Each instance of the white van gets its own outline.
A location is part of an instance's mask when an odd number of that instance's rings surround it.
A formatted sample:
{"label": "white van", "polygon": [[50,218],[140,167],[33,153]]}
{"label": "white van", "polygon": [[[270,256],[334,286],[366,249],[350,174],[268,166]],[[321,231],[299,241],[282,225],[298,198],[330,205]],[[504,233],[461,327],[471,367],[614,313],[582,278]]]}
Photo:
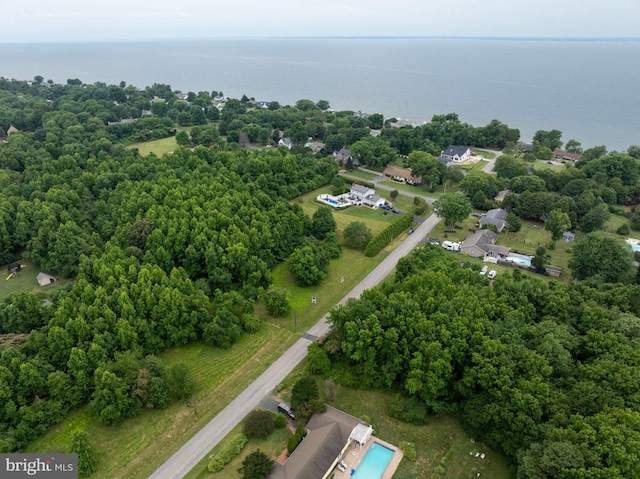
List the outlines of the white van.
{"label": "white van", "polygon": [[460,243],[449,241],[443,241],[441,245],[443,248],[449,251],[453,251],[458,252],[460,251]]}

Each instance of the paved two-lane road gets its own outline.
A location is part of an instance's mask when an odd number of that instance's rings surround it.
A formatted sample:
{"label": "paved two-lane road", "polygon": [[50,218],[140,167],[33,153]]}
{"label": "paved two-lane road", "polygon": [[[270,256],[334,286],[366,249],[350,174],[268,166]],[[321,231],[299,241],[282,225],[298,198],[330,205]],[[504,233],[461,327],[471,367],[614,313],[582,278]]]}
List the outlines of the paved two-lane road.
{"label": "paved two-lane road", "polygon": [[[256,408],[261,400],[273,390],[306,356],[308,345],[316,338],[324,335],[330,330],[326,315],[317,323],[300,339],[239,395],[158,469],[149,479],[175,479],[182,478],[252,410]],[[440,220],[436,215],[431,215],[401,244],[379,265],[338,303],[343,305],[349,298],[358,298],[362,292],[375,286],[393,271],[399,259],[408,254],[431,230]]]}

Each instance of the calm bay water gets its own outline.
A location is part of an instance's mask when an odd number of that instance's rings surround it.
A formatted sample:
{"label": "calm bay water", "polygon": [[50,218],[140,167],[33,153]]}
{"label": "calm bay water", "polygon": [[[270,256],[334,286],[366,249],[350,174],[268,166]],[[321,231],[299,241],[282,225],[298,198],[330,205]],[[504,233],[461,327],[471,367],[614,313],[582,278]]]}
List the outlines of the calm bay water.
{"label": "calm bay water", "polygon": [[36,74],[63,84],[68,78],[78,78],[87,83],[98,81],[115,84],[123,80],[138,87],[164,82],[181,91],[219,90],[231,97],[249,96],[261,100],[292,104],[299,99],[328,100],[333,108],[367,112],[411,119],[417,123],[430,120],[433,114],[456,112],[462,121],[481,127],[494,118],[520,130],[522,140],[529,141],[537,129],[562,131],[564,142],[574,137],[586,147],[604,144],[610,149],[625,150],[629,145],[640,144],[640,41],[562,41],[445,39],[285,39],[267,38],[125,43],[4,45],[0,68],[0,77],[31,80]]}

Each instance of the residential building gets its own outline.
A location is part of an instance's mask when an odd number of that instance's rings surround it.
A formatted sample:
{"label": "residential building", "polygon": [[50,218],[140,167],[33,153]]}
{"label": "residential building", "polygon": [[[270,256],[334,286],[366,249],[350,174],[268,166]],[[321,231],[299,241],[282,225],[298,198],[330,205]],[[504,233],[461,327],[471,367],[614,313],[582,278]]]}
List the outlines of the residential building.
{"label": "residential building", "polygon": [[486,229],[484,230],[479,230],[465,238],[460,247],[461,252],[477,258],[488,256],[497,260],[504,256],[507,256],[509,252],[509,248],[494,245],[498,237],[498,234],[490,230]]}
{"label": "residential building", "polygon": [[447,149],[443,150],[440,156],[440,160],[446,163],[449,161],[456,163],[468,161],[471,156],[471,151],[469,147],[456,145],[450,145]]}
{"label": "residential building", "polygon": [[422,183],[422,177],[417,177],[413,176],[410,168],[401,168],[394,166],[389,166],[384,170],[383,175],[394,180],[409,184],[416,185]]}
{"label": "residential building", "polygon": [[350,194],[353,199],[358,202],[365,205],[377,208],[385,204],[385,199],[376,194],[374,189],[361,185],[357,184],[353,184],[350,190]]}
{"label": "residential building", "polygon": [[490,210],[480,219],[479,224],[481,228],[486,225],[494,225],[499,233],[503,230],[506,225],[506,221],[507,213],[504,209],[499,208]]}
{"label": "residential building", "polygon": [[563,241],[568,242],[574,242],[575,240],[575,233],[569,231],[565,231],[564,233],[563,231],[562,237]]}
{"label": "residential building", "polygon": [[577,161],[581,159],[581,154],[574,153],[563,150],[554,150],[552,154],[553,154],[553,157],[557,159],[561,159],[573,161]]}

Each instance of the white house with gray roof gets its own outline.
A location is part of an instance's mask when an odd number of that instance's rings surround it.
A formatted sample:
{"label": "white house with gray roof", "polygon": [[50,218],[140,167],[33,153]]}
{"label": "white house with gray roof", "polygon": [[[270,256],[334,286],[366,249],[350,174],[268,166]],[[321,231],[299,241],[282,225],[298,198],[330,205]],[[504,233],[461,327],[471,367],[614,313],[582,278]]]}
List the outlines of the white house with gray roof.
{"label": "white house with gray roof", "polygon": [[464,162],[470,159],[471,155],[471,151],[469,147],[456,145],[450,145],[447,149],[443,150],[440,157],[440,160],[447,164],[451,162],[455,163]]}
{"label": "white house with gray roof", "polygon": [[361,185],[357,184],[353,184],[350,190],[350,194],[353,199],[358,202],[372,207],[377,208],[385,204],[385,199],[376,194],[374,189]]}

